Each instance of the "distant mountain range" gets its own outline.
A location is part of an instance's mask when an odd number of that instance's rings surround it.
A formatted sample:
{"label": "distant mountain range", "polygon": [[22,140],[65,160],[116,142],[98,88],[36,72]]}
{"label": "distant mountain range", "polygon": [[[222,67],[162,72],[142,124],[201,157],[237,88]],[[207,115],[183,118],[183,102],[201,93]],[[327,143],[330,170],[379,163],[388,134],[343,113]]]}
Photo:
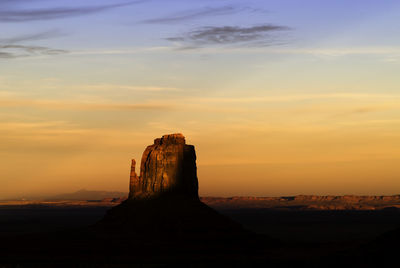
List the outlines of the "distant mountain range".
{"label": "distant mountain range", "polygon": [[44,198],[46,200],[102,200],[106,198],[120,198],[127,197],[129,193],[125,192],[111,191],[91,191],[84,189],[83,189],[76,192],[70,193],[61,194]]}

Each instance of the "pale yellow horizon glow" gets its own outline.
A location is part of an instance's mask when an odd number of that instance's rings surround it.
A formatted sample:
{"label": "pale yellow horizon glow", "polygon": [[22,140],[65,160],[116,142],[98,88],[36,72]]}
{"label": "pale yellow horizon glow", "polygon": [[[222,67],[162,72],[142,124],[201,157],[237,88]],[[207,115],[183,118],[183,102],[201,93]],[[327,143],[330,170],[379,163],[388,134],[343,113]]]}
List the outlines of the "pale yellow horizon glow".
{"label": "pale yellow horizon glow", "polygon": [[[334,93],[294,93],[245,96],[241,97],[207,96],[199,97],[178,95],[174,97],[151,96],[151,100],[133,102],[120,100],[106,101],[102,98],[94,98],[89,102],[90,94],[81,99],[42,99],[22,94],[14,94],[2,91],[0,121],[1,159],[0,171],[2,175],[0,191],[0,198],[48,195],[82,189],[127,191],[130,158],[140,160],[142,152],[155,138],[168,133],[181,132],[186,136],[187,142],[196,146],[198,158],[198,169],[201,195],[226,196],[248,195],[263,196],[276,196],[302,194],[366,194],[390,195],[399,193],[398,167],[400,163],[400,95],[385,93],[362,93],[358,92]],[[89,88],[96,92],[100,87],[86,85],[85,90]],[[152,94],[164,94],[163,90],[150,90]],[[131,89],[119,85],[118,89],[123,92]],[[139,87],[131,86],[136,91]],[[107,92],[107,88],[100,89]]]}

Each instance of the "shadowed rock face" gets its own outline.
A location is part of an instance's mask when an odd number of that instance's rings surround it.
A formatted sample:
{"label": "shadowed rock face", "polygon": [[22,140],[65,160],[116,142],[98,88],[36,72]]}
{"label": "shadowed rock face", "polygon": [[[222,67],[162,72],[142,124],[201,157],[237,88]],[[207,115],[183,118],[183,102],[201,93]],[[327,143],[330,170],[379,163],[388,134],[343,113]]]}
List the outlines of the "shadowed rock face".
{"label": "shadowed rock face", "polygon": [[136,160],[132,160],[131,174],[130,179],[130,190],[129,199],[148,199],[161,196],[175,195],[180,195],[191,198],[198,199],[198,184],[196,162],[196,156],[194,146],[186,144],[185,137],[181,134],[170,134],[154,140],[154,144],[147,147],[143,154],[141,161],[141,167],[140,176],[137,176],[135,169]]}

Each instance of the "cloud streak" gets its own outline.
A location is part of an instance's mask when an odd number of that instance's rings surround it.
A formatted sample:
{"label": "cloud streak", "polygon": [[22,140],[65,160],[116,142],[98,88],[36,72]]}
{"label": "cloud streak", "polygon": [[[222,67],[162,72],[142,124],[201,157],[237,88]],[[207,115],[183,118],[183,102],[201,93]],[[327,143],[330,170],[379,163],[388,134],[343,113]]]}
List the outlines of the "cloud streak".
{"label": "cloud streak", "polygon": [[140,3],[144,1],[130,1],[130,2],[114,4],[106,5],[94,6],[72,7],[59,7],[39,9],[23,9],[23,10],[11,8],[7,5],[3,8],[0,4],[0,22],[18,22],[37,21],[58,19],[92,14],[130,5]]}
{"label": "cloud streak", "polygon": [[0,44],[11,44],[30,41],[35,41],[53,38],[54,38],[66,35],[57,30],[50,30],[48,31],[40,32],[38,33],[21,35],[10,38],[0,38]]}
{"label": "cloud streak", "polygon": [[141,21],[142,23],[157,24],[174,23],[178,23],[207,17],[214,16],[228,15],[248,10],[255,11],[248,8],[240,8],[233,6],[224,6],[222,7],[207,7],[200,9],[193,10],[189,10],[163,17],[145,20]]}
{"label": "cloud streak", "polygon": [[259,96],[255,97],[219,98],[199,98],[192,100],[197,102],[216,103],[250,103],[269,103],[292,102],[314,100],[338,100],[342,99],[357,100],[389,100],[400,99],[400,95],[388,94],[350,93],[328,93],[326,94],[312,94],[290,95],[285,95],[267,96],[263,97]]}
{"label": "cloud streak", "polygon": [[[68,53],[68,51],[66,50],[58,49],[54,49],[46,47],[38,46],[13,45],[0,45],[0,50],[8,50],[12,52],[1,52],[0,54],[0,58],[15,58],[22,57],[38,55],[55,55]],[[3,53],[3,57],[2,56]]]}
{"label": "cloud streak", "polygon": [[90,84],[86,85],[78,85],[73,87],[76,88],[80,90],[99,91],[116,91],[114,90],[123,91],[127,91],[148,92],[154,92],[152,93],[161,92],[181,92],[182,90],[183,89],[172,87],[150,86],[135,86],[116,84],[95,84],[91,85]]}
{"label": "cloud streak", "polygon": [[80,102],[65,101],[49,100],[42,100],[20,99],[4,99],[0,101],[0,107],[26,107],[43,109],[56,110],[94,110],[92,111],[101,110],[113,111],[124,110],[132,111],[137,110],[169,110],[175,107],[172,105],[157,103],[142,103],[138,104],[122,103],[102,103]]}
{"label": "cloud streak", "polygon": [[269,24],[260,25],[247,27],[232,26],[212,27],[202,27],[185,33],[179,36],[171,37],[167,38],[167,40],[185,45],[185,47],[193,48],[210,45],[221,45],[242,44],[258,46],[263,46],[275,43],[274,39],[271,34],[276,32],[289,30],[290,28],[284,26]]}
{"label": "cloud streak", "polygon": [[11,59],[23,57],[43,55],[55,55],[68,53],[69,51],[61,49],[55,49],[43,46],[29,45],[22,45],[18,43],[25,42],[34,41],[62,36],[63,34],[56,30],[52,30],[33,34],[22,35],[9,38],[4,38],[0,39],[0,58],[5,59]]}
{"label": "cloud streak", "polygon": [[0,59],[10,59],[15,58],[15,55],[12,53],[8,52],[4,52],[0,51]]}
{"label": "cloud streak", "polygon": [[[9,0],[0,0],[0,22],[19,22],[42,21],[65,18],[92,14],[139,3],[144,2],[144,0],[139,0],[113,4],[92,6],[70,7],[33,8],[20,8],[21,4],[33,2],[32,1],[20,0],[11,1]],[[20,43],[40,40],[58,37],[64,34],[56,30],[42,32],[31,34],[22,35],[10,38],[0,38],[0,59],[11,59],[31,56],[64,54],[70,52],[62,49],[55,49],[44,46],[36,46],[21,44]]]}

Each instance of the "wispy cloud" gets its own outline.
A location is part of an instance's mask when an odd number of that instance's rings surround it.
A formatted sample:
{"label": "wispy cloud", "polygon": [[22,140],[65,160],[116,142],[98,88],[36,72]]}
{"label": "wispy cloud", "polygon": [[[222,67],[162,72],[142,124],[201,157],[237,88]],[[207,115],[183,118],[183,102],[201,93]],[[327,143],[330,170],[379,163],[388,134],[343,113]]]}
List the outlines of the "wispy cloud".
{"label": "wispy cloud", "polygon": [[[215,46],[202,47],[202,50],[191,50],[199,47],[198,45],[194,44],[185,43],[177,37],[167,38],[167,40],[177,43],[179,50],[187,50],[192,53],[221,54],[239,53],[251,54],[266,53],[271,54],[294,55],[310,55],[319,56],[322,58],[333,58],[342,56],[359,55],[380,55],[385,56],[386,61],[391,62],[398,62],[400,58],[400,48],[396,47],[363,47],[341,48],[309,48],[305,49],[301,48],[291,48],[273,47],[269,45],[286,43],[278,38],[273,38],[271,35],[271,39],[258,42],[254,41],[252,44],[256,45],[258,44],[261,46],[246,46],[245,42],[243,46],[240,46],[240,42],[237,46],[226,47],[222,50]],[[101,55],[124,54],[153,53],[164,53],[172,51],[170,46],[155,46],[153,47],[143,47],[121,48],[110,50],[84,50],[70,52],[74,55]]]}
{"label": "wispy cloud", "polygon": [[52,29],[52,30],[45,31],[37,33],[31,34],[19,35],[14,37],[8,38],[0,38],[0,44],[11,44],[23,42],[32,41],[42,40],[47,39],[59,37],[65,35],[60,31],[56,29]]}
{"label": "wispy cloud", "polygon": [[10,59],[15,58],[15,55],[12,53],[8,52],[4,52],[0,51],[0,58],[6,59]]}
{"label": "wispy cloud", "polygon": [[374,47],[347,47],[337,48],[333,47],[319,48],[314,47],[308,48],[292,48],[280,49],[282,48],[274,49],[269,49],[269,53],[284,54],[312,55],[323,57],[331,58],[344,56],[355,55],[379,55],[388,56],[396,58],[400,55],[400,50],[398,47],[380,46]]}
{"label": "wispy cloud", "polygon": [[150,86],[132,86],[128,85],[112,84],[96,84],[90,85],[77,85],[73,87],[80,90],[99,91],[113,91],[117,90],[122,91],[129,91],[148,92],[175,92],[182,91],[181,89],[173,87]]}
{"label": "wispy cloud", "polygon": [[11,130],[20,129],[29,129],[50,128],[55,128],[69,126],[71,125],[64,121],[47,121],[45,122],[1,122],[0,125],[0,129],[4,130],[7,129]]}
{"label": "wispy cloud", "polygon": [[124,103],[102,103],[65,101],[57,100],[43,100],[21,99],[3,98],[5,99],[0,100],[0,107],[26,107],[43,109],[56,110],[106,110],[110,111],[115,110],[115,111],[120,110],[169,110],[174,108],[174,106],[169,104],[164,104],[155,102],[153,103],[140,103],[136,104]]}
{"label": "wispy cloud", "polygon": [[173,14],[164,17],[149,19],[141,21],[142,23],[157,24],[174,23],[178,23],[187,21],[192,20],[204,18],[212,16],[218,16],[234,14],[239,12],[246,11],[254,11],[256,10],[247,7],[227,6],[223,6],[221,7],[205,7],[200,9],[196,9],[188,10]]}
{"label": "wispy cloud", "polygon": [[325,94],[313,94],[285,95],[267,96],[245,97],[211,98],[197,98],[195,102],[218,103],[248,103],[281,102],[292,102],[312,100],[338,100],[342,99],[359,100],[389,100],[400,99],[400,95],[396,94],[386,94],[352,93],[329,93]]}
{"label": "wispy cloud", "polygon": [[9,38],[0,38],[0,58],[6,59],[10,59],[30,56],[41,55],[51,55],[64,54],[70,52],[62,49],[55,49],[43,46],[29,45],[24,45],[18,44],[22,42],[27,42],[40,40],[58,37],[64,35],[60,31],[56,30],[51,30],[32,34],[28,34],[16,36]]}
{"label": "wispy cloud", "polygon": [[[68,53],[68,51],[66,50],[47,48],[49,47],[36,46],[14,45],[0,45],[0,50],[8,50],[12,52],[2,52],[6,54],[6,58],[14,58],[27,56],[38,55],[54,55]],[[0,56],[1,58],[1,53]]]}
{"label": "wispy cloud", "polygon": [[200,47],[210,45],[225,45],[240,44],[250,46],[264,46],[273,44],[277,42],[271,34],[281,31],[286,31],[291,28],[284,26],[269,24],[265,24],[250,27],[230,26],[214,27],[214,26],[198,28],[178,36],[166,38],[167,40],[176,42],[190,48]]}
{"label": "wispy cloud", "polygon": [[11,5],[10,1],[7,1],[8,5],[0,5],[0,22],[24,22],[29,21],[48,20],[79,16],[91,14],[109,10],[134,4],[141,3],[144,1],[133,1],[122,3],[113,4],[105,5],[92,6],[72,7],[56,7],[52,8],[32,9],[17,9]]}
{"label": "wispy cloud", "polygon": [[[33,0],[0,0],[0,22],[11,22],[20,23],[34,21],[40,21],[58,19],[92,14],[140,3],[145,2],[145,0],[128,1],[106,5],[82,6],[56,6],[62,1],[52,1],[53,7],[37,8],[23,6],[22,4],[31,4]],[[70,52],[64,49],[54,49],[49,47],[43,46],[26,45],[25,42],[29,42],[58,37],[64,34],[56,30],[51,30],[37,33],[21,35],[9,38],[0,38],[0,58],[5,59],[9,59],[32,56],[43,55],[49,55],[62,54]]]}

